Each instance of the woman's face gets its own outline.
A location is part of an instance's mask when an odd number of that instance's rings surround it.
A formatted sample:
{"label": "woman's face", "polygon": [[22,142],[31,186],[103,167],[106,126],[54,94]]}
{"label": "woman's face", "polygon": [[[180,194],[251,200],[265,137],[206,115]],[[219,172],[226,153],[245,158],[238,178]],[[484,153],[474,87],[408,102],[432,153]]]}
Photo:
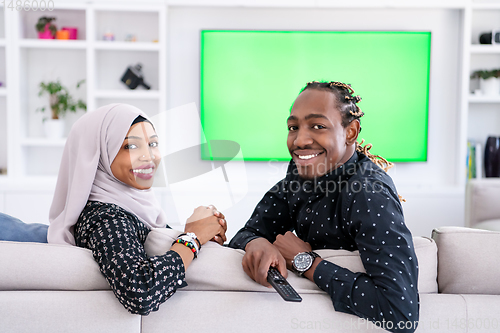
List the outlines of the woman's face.
{"label": "woman's face", "polygon": [[152,186],[156,171],[161,159],[160,152],[158,146],[158,138],[155,131],[150,123],[146,122],[141,122],[132,125],[125,138],[119,151],[111,165],[111,170],[113,174],[117,179],[130,186],[141,190],[148,189]]}

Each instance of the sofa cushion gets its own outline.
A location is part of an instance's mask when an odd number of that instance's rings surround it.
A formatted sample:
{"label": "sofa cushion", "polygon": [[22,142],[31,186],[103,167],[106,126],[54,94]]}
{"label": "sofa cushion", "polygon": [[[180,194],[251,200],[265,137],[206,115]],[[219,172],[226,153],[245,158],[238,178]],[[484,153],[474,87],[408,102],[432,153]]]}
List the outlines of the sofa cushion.
{"label": "sofa cushion", "polygon": [[19,242],[0,241],[0,290],[105,290],[110,288],[93,257],[91,251],[83,248],[67,245]]}
{"label": "sofa cushion", "polygon": [[500,267],[499,263],[500,251],[500,232],[491,231],[459,227],[442,227],[433,230],[432,237],[436,242],[438,249],[438,278],[439,292],[443,293],[462,294],[500,294]]}
{"label": "sofa cushion", "polygon": [[[242,290],[275,292],[252,281],[243,270],[241,263],[244,251],[221,246],[213,242],[207,242],[201,250],[198,259],[194,260],[188,269],[186,275],[188,286],[182,290],[222,290],[227,291]],[[437,293],[437,247],[432,239],[420,237],[415,237],[414,242],[416,253],[419,263],[419,277],[418,288],[421,293]],[[358,251],[351,252],[344,250],[317,250],[316,252],[324,259],[355,272],[365,272]],[[145,245],[146,252],[150,255],[161,255],[170,248],[172,242],[180,232],[172,229],[155,229],[150,232]],[[292,272],[288,273],[288,282],[300,293],[322,293],[315,283],[303,278]]]}

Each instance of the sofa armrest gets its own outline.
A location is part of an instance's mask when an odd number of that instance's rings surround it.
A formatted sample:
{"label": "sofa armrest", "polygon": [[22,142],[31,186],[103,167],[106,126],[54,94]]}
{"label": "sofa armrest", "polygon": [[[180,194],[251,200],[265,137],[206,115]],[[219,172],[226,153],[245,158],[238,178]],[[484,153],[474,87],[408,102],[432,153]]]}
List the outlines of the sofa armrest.
{"label": "sofa armrest", "polygon": [[438,250],[438,284],[440,293],[461,294],[489,294],[500,295],[500,266],[497,261],[500,256],[500,232],[490,231],[470,228],[456,227],[442,227],[433,230],[432,237],[436,242]]}

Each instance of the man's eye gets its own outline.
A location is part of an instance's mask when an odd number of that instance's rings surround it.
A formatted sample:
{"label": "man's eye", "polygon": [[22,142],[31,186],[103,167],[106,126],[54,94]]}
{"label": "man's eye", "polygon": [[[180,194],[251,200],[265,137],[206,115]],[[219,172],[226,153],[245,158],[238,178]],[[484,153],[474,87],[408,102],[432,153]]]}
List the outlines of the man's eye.
{"label": "man's eye", "polygon": [[316,129],[322,129],[327,128],[325,126],[321,125],[314,125],[313,128]]}
{"label": "man's eye", "polygon": [[148,145],[150,145],[150,147],[155,148],[159,146],[159,143],[157,142],[152,142]]}
{"label": "man's eye", "polygon": [[138,147],[134,144],[126,144],[124,147],[124,149],[135,149]]}
{"label": "man's eye", "polygon": [[297,130],[297,126],[296,126],[290,125],[292,126],[288,126],[288,130],[290,131],[294,131]]}

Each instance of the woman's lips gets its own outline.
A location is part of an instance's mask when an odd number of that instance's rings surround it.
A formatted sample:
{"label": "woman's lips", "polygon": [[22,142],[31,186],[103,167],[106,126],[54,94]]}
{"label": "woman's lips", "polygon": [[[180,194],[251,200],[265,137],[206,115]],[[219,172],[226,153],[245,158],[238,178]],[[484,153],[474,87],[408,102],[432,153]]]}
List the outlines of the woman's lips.
{"label": "woman's lips", "polygon": [[154,175],[155,169],[154,165],[145,165],[147,166],[142,166],[132,170],[132,171],[134,175],[135,176],[141,179],[147,180],[151,179]]}

